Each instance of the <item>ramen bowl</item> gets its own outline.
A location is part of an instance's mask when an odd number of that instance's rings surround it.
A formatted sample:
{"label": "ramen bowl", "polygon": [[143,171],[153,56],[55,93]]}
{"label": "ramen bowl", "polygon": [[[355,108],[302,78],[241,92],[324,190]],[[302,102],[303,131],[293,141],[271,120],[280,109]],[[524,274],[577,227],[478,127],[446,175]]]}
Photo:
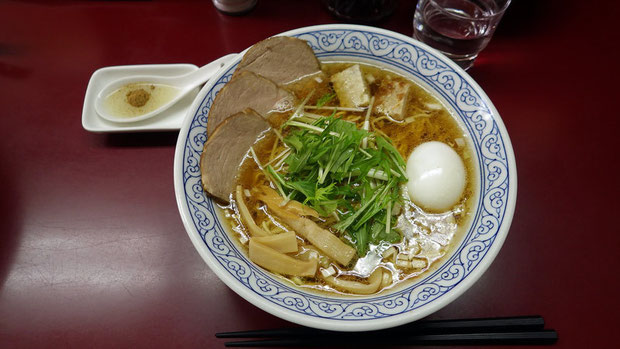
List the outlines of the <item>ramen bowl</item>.
{"label": "ramen bowl", "polygon": [[198,94],[181,128],[176,148],[174,166],[174,181],[177,204],[186,230],[194,246],[213,272],[228,286],[246,300],[267,312],[286,320],[310,327],[341,331],[367,331],[392,327],[420,319],[447,305],[470,287],[490,265],[499,251],[508,233],[515,207],[517,182],[514,155],[508,134],[496,109],[486,95],[467,73],[437,51],[409,37],[382,29],[363,26],[337,24],[300,28],[280,34],[307,40],[320,61],[355,61],[384,67],[412,80],[427,90],[449,109],[470,140],[476,169],[477,193],[472,199],[472,212],[469,224],[451,250],[438,265],[421,276],[375,295],[357,296],[322,293],[296,286],[252,263],[235,238],[227,231],[228,225],[222,218],[217,205],[201,188],[200,158],[206,138],[206,127],[208,114],[217,93],[230,79],[241,59],[240,55],[211,79]]}

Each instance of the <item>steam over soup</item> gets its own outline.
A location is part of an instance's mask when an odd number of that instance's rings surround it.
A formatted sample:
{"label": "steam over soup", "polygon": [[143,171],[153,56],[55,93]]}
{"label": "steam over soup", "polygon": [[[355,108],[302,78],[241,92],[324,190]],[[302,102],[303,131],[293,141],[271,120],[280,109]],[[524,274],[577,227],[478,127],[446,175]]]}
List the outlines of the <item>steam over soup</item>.
{"label": "steam over soup", "polygon": [[[220,205],[235,237],[253,262],[301,287],[313,288],[319,291],[349,294],[374,294],[429,271],[448,253],[469,221],[475,186],[471,151],[464,132],[440,102],[415,83],[395,73],[373,66],[350,62],[321,63],[321,72],[281,86],[296,97],[295,107],[285,111],[273,111],[264,116],[272,128],[261,127],[253,144],[241,160],[227,203]],[[442,171],[445,175],[431,184],[422,180]],[[447,185],[440,180],[452,182],[461,180],[463,184]],[[434,197],[448,198],[435,204]],[[415,180],[420,186],[407,185]],[[409,158],[414,152],[423,154]]]}

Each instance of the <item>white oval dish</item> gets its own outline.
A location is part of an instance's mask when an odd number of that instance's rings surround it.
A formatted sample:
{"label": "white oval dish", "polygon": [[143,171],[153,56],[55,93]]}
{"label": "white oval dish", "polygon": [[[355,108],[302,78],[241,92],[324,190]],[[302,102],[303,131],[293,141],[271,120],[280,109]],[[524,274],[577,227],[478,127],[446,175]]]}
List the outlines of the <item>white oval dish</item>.
{"label": "white oval dish", "polygon": [[118,123],[103,119],[97,113],[95,109],[95,101],[100,90],[113,81],[135,74],[146,75],[176,76],[196,71],[198,67],[192,64],[151,64],[147,65],[137,65],[113,66],[101,68],[94,72],[89,81],[85,96],[82,114],[82,125],[85,130],[97,133],[132,132],[166,131],[179,130],[192,102],[200,90],[197,88],[176,105],[170,108],[160,115],[151,119],[129,123]]}
{"label": "white oval dish", "polygon": [[250,262],[246,255],[227,234],[213,202],[202,190],[200,175],[200,157],[206,137],[207,116],[216,94],[230,79],[242,56],[240,55],[203,87],[193,103],[180,131],[175,153],[174,170],[174,184],[178,207],[186,230],[197,251],[219,278],[238,294],[256,306],[276,316],[305,326],[338,331],[367,331],[392,327],[420,319],[443,307],[455,299],[471,286],[489,266],[499,251],[508,232],[515,208],[517,187],[516,168],[513,151],[507,132],[497,111],[486,95],[467,73],[437,51],[409,37],[379,28],[355,25],[334,24],[301,28],[280,34],[307,40],[320,60],[341,60],[358,61],[383,66],[409,77],[426,88],[452,110],[456,119],[466,131],[473,147],[479,180],[479,196],[474,201],[471,225],[460,242],[435,270],[402,286],[374,296],[344,296],[320,294],[301,289],[283,281]]}

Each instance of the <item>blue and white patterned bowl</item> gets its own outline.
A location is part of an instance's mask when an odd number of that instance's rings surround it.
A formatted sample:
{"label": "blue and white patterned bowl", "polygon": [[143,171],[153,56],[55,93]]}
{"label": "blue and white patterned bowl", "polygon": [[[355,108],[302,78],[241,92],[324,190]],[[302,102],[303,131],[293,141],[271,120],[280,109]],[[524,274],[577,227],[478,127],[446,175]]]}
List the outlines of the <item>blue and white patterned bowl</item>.
{"label": "blue and white patterned bowl", "polygon": [[372,27],[336,24],[301,28],[280,34],[307,40],[320,60],[343,60],[364,62],[387,67],[409,77],[425,87],[452,109],[458,122],[465,128],[474,146],[475,162],[479,176],[479,193],[475,201],[473,219],[460,244],[435,270],[403,287],[375,296],[334,296],[312,293],[285,283],[251,262],[243,251],[239,250],[225,230],[212,200],[204,194],[201,184],[199,160],[206,137],[207,116],[216,94],[229,80],[241,58],[241,55],[206,84],[197,97],[181,129],[176,148],[174,167],[174,184],[179,211],[188,234],[195,247],[212,270],[233,290],[248,301],[271,314],[296,323],[317,328],[344,331],[365,331],[392,327],[422,318],[448,304],[472,285],[489,266],[499,251],[510,227],[516,200],[517,184],[515,160],[511,144],[500,116],[486,95],[470,76],[444,56],[431,48],[407,36]]}

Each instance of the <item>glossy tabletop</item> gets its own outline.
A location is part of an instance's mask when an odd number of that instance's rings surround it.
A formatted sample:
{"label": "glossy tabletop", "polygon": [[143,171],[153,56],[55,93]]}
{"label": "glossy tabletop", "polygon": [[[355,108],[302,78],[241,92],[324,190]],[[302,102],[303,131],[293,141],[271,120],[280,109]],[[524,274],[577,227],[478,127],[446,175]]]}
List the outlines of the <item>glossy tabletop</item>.
{"label": "glossy tabletop", "polygon": [[[0,348],[133,348],[137,347],[222,348],[224,342],[214,338],[214,332],[292,326],[260,310],[233,293],[211,272],[192,246],[178,214],[173,187],[173,158],[177,132],[94,134],[82,129],[81,115],[86,87],[93,72],[105,66],[158,63],[189,63],[200,66],[228,53],[238,52],[264,38],[296,27],[340,22],[326,11],[321,1],[259,0],[256,8],[245,16],[232,17],[217,12],[210,1],[0,1],[0,273]],[[560,336],[557,348],[614,347],[620,304],[618,295],[620,231],[617,220],[619,214],[618,155],[618,42],[617,15],[620,6],[614,2],[514,0],[491,42],[469,72],[494,102],[511,136],[516,158],[519,182],[516,211],[510,232],[498,257],[481,279],[456,301],[429,316],[433,319],[541,314]],[[375,25],[411,36],[414,1],[401,1],[394,15]]]}

